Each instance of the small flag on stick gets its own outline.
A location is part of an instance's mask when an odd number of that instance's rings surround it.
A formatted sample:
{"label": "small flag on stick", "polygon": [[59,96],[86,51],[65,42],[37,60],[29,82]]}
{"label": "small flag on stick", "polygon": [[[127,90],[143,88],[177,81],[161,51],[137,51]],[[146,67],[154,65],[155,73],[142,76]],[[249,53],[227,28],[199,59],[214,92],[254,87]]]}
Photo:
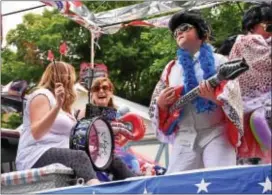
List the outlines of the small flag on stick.
{"label": "small flag on stick", "polygon": [[52,61],[54,60],[54,55],[52,51],[50,50],[48,50],[48,55],[47,60]]}
{"label": "small flag on stick", "polygon": [[60,45],[59,50],[60,54],[65,56],[66,55],[68,50],[68,46],[67,46],[66,42],[64,42]]}

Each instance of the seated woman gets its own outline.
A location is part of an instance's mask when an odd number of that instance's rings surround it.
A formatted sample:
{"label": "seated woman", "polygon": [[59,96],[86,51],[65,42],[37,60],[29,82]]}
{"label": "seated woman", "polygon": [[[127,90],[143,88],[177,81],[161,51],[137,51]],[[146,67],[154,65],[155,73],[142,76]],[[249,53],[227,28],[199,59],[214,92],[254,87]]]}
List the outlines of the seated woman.
{"label": "seated woman", "polygon": [[69,142],[70,132],[76,121],[73,114],[72,105],[76,99],[76,95],[73,89],[74,83],[76,79],[75,71],[73,66],[64,62],[56,62],[48,65],[38,85],[38,88],[28,97],[23,117],[23,126],[19,143],[16,160],[16,166],[18,170],[22,170],[41,167],[55,163],[60,163],[73,169],[77,177],[83,178],[88,185],[101,183],[97,178],[91,162],[86,152],[79,150],[73,150],[69,149]]}
{"label": "seated woman", "polygon": [[[94,80],[91,90],[91,102],[93,105],[107,107],[116,108],[116,107],[113,102],[113,93],[114,87],[112,83],[108,78],[104,77],[101,77]],[[108,171],[112,173],[114,177],[113,180],[124,179],[130,177],[136,176],[118,156],[114,155],[114,157],[111,165],[110,166]],[[114,134],[116,135],[115,137],[115,141],[118,142],[118,135],[121,130],[122,132],[122,129],[113,129]],[[79,115],[78,118],[80,119],[84,117],[85,115],[85,109],[81,110]],[[127,133],[128,137],[129,136],[129,132],[124,132],[122,133]]]}

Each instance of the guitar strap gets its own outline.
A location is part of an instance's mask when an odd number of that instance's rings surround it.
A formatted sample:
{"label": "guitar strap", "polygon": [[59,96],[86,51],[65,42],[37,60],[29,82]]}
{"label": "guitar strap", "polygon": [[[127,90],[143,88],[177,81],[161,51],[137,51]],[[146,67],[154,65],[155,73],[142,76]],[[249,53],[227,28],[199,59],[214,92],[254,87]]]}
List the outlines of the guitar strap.
{"label": "guitar strap", "polygon": [[169,86],[169,78],[168,78],[171,72],[172,67],[175,65],[176,60],[172,60],[169,64],[168,69],[167,67],[166,77],[166,81],[165,79],[166,86]]}

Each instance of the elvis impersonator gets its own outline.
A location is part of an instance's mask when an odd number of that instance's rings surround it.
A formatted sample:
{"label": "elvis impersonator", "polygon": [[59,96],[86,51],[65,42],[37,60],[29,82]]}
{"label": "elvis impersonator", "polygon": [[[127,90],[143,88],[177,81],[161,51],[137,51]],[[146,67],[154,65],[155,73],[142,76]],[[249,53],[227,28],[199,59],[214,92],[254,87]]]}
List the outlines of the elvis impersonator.
{"label": "elvis impersonator", "polygon": [[[163,70],[161,77],[156,86],[153,93],[149,110],[149,114],[152,121],[153,128],[155,128],[157,138],[162,142],[172,144],[172,150],[167,174],[180,171],[203,168],[236,165],[236,150],[243,135],[243,111],[241,94],[238,81],[234,80],[221,83],[218,87],[214,88],[206,81],[209,77],[215,75],[219,65],[229,61],[224,56],[214,53],[211,46],[207,43],[210,34],[210,30],[207,24],[198,13],[190,12],[181,12],[173,15],[169,22],[169,27],[175,39],[178,46],[176,59],[169,62]],[[182,86],[180,93],[181,98],[194,88],[199,86],[200,92],[199,96],[184,106],[179,113],[177,125],[173,128],[166,131],[161,128],[162,119],[165,114],[169,113],[169,108],[174,102],[176,98],[176,90],[178,86]]]}

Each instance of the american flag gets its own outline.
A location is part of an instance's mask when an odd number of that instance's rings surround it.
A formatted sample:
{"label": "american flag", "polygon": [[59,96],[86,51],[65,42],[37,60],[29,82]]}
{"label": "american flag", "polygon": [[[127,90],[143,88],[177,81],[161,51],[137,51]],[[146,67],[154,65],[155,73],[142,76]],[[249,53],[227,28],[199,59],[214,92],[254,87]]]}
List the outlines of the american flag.
{"label": "american flag", "polygon": [[51,6],[59,10],[60,11],[62,11],[65,7],[65,1],[52,1],[45,0],[41,1],[41,2],[48,6]]}
{"label": "american flag", "polygon": [[58,190],[53,190],[41,193],[69,194],[67,193],[76,194],[106,194],[110,193],[123,194],[184,194],[182,193],[191,194],[207,193],[210,194],[216,193],[221,194],[271,194],[271,183],[272,173],[271,164],[267,165],[247,166],[241,166],[237,167],[205,170],[205,169],[167,175],[147,177],[131,178],[121,181],[104,183],[100,185],[92,186],[79,186],[63,188]]}

